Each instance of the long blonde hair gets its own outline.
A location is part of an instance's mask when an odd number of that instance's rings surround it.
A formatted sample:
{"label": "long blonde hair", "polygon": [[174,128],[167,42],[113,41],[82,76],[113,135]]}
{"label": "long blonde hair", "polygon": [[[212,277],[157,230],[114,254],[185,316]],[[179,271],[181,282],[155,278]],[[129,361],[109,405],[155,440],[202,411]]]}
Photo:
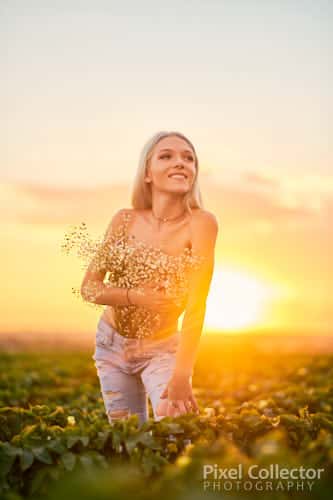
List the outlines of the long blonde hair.
{"label": "long blonde hair", "polygon": [[203,208],[203,202],[198,182],[199,164],[196,152],[194,147],[190,140],[181,133],[174,131],[160,131],[153,135],[145,144],[141,152],[138,166],[133,186],[131,198],[131,203],[133,208],[141,209],[150,208],[152,207],[152,200],[151,185],[145,182],[146,170],[153,153],[153,149],[160,140],[166,137],[173,136],[177,136],[186,141],[193,151],[195,158],[196,174],[190,191],[184,195],[183,202],[184,202],[184,206],[188,212],[191,212],[191,208]]}

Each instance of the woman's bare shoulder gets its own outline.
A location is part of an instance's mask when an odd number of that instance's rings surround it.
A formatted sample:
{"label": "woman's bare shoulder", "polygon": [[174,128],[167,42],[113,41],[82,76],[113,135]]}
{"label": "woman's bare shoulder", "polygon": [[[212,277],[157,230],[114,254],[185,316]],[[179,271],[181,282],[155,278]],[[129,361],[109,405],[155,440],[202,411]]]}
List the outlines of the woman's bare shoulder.
{"label": "woman's bare shoulder", "polygon": [[112,232],[117,230],[121,227],[125,220],[125,216],[129,214],[131,209],[127,208],[120,208],[114,212],[108,225],[105,233],[104,238],[107,238]]}
{"label": "woman's bare shoulder", "polygon": [[124,216],[132,216],[136,214],[146,212],[146,211],[147,210],[124,207],[125,208],[121,208],[116,211],[113,217],[113,219],[117,220],[121,220]]}
{"label": "woman's bare shoulder", "polygon": [[119,210],[122,211],[123,214],[127,214],[133,216],[131,215],[142,214],[149,212],[149,210],[147,209],[129,208],[124,208]]}
{"label": "woman's bare shoulder", "polygon": [[210,211],[198,208],[200,209],[192,209],[192,246],[193,250],[201,255],[208,257],[208,262],[212,262],[217,237],[218,231],[218,224],[216,216]]}
{"label": "woman's bare shoulder", "polygon": [[218,232],[218,222],[217,218],[215,214],[207,210],[200,208],[194,208],[196,209],[192,209],[192,216],[194,224],[198,226],[206,227],[214,232],[214,231]]}

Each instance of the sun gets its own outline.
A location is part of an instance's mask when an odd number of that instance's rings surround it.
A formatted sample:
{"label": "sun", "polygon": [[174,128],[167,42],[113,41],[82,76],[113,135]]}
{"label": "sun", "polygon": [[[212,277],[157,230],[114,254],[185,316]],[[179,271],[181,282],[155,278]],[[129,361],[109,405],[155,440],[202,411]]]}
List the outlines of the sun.
{"label": "sun", "polygon": [[204,326],[206,330],[215,331],[223,329],[228,330],[237,330],[259,325],[264,316],[265,306],[271,299],[274,294],[274,287],[242,270],[217,268],[214,272],[206,305],[206,313]]}

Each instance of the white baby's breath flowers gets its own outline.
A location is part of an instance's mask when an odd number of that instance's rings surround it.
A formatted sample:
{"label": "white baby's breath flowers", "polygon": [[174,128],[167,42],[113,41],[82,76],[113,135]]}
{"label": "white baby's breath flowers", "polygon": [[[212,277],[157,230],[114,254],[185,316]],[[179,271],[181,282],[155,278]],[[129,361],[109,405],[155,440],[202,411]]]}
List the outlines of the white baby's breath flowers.
{"label": "white baby's breath flowers", "polygon": [[[127,229],[131,216],[128,212],[123,214],[123,224],[111,232],[106,239],[94,241],[88,234],[85,222],[73,227],[71,231],[66,234],[62,249],[68,254],[76,249],[77,256],[83,259],[91,271],[108,273],[108,279],[105,283],[95,280],[90,280],[86,283],[81,296],[81,290],[73,287],[72,292],[78,297],[98,308],[105,306],[93,303],[107,286],[122,288],[139,288],[148,283],[154,291],[164,291],[167,297],[177,296],[182,298],[177,304],[180,308],[186,301],[190,275],[202,262],[202,256],[195,254],[191,249],[185,248],[181,254],[176,256],[170,255],[160,249],[148,243],[140,241],[128,236]],[[112,306],[114,313],[117,331],[123,336],[141,338],[148,337],[154,334],[159,328],[161,324],[161,314],[144,307],[132,305],[118,305]]]}

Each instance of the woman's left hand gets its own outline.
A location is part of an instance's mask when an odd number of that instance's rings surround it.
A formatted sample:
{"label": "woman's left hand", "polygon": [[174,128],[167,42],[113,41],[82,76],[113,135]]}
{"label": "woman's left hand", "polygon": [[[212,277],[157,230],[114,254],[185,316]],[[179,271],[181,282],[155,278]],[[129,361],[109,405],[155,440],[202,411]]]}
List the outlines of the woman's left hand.
{"label": "woman's left hand", "polygon": [[166,404],[162,404],[165,416],[176,416],[192,412],[199,414],[199,409],[198,404],[192,392],[192,376],[173,375],[167,385],[160,398],[166,400]]}

